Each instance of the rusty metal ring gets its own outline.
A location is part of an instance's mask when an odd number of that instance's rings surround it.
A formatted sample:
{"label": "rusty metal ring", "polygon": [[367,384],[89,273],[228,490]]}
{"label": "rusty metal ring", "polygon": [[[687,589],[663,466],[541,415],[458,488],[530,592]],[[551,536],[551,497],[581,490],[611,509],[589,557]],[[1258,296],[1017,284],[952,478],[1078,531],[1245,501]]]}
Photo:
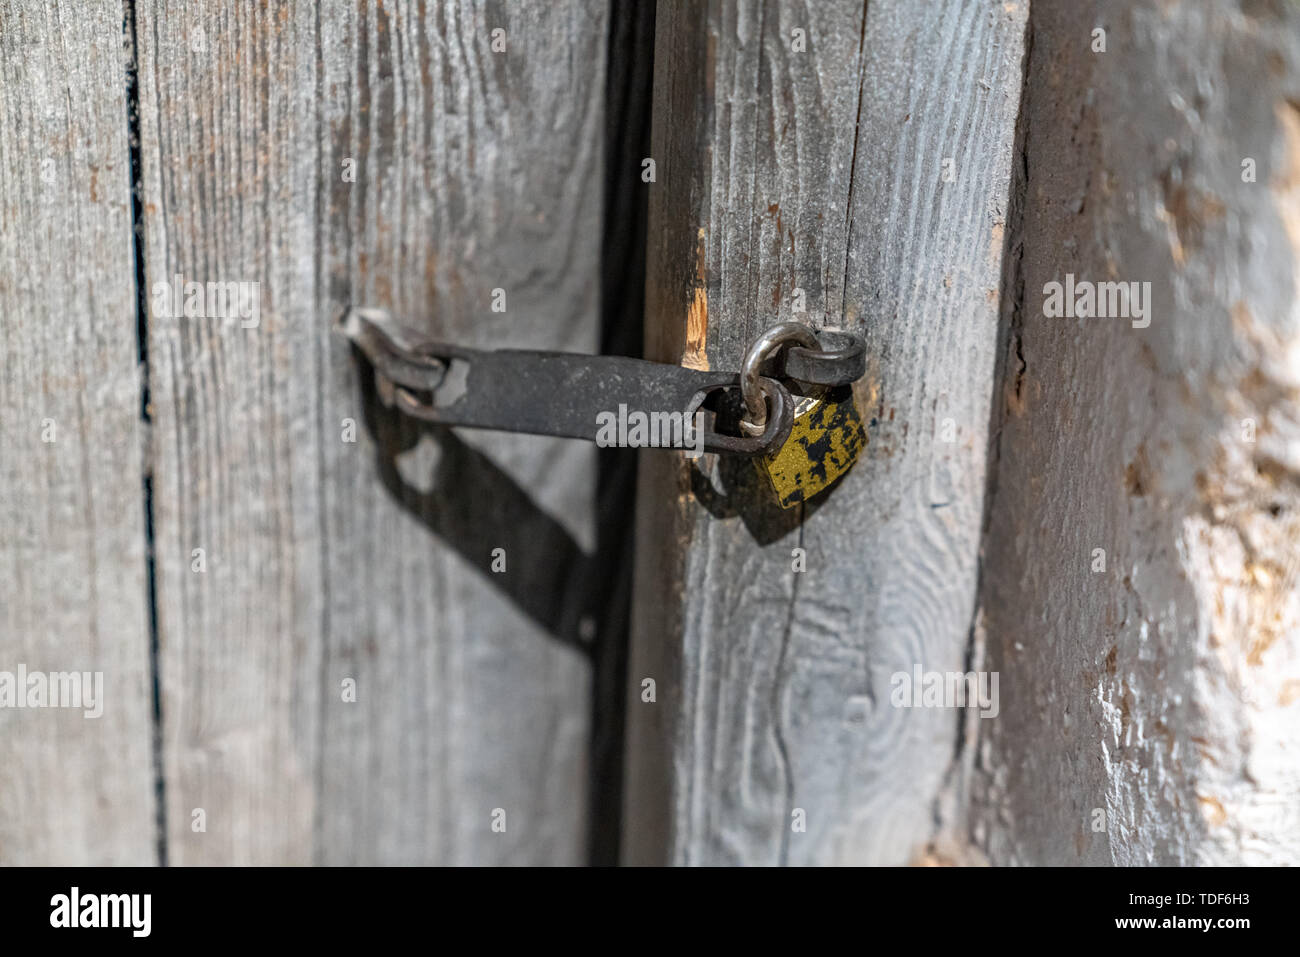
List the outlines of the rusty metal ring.
{"label": "rusty metal ring", "polygon": [[797,322],[784,322],[770,328],[752,343],[746,353],[740,374],[742,395],[747,412],[740,422],[741,431],[748,436],[761,435],[764,431],[767,418],[767,405],[764,392],[760,387],[759,381],[764,363],[783,347],[792,343],[814,350],[821,350],[821,344],[810,328]]}
{"label": "rusty metal ring", "polygon": [[712,431],[706,433],[704,440],[704,451],[747,456],[760,455],[779,448],[785,443],[793,426],[794,400],[784,385],[773,379],[763,377],[758,380],[758,385],[764,394],[767,415],[764,429],[756,436],[735,436]]}

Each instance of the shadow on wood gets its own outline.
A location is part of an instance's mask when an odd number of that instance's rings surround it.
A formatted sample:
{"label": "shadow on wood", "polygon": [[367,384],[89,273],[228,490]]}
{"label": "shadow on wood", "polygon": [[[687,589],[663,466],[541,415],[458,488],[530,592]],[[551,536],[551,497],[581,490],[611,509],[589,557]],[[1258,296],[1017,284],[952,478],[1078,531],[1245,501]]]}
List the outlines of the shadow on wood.
{"label": "shadow on wood", "polygon": [[783,509],[776,500],[762,475],[751,459],[719,457],[716,470],[716,482],[701,469],[698,461],[690,470],[690,487],[696,502],[715,518],[738,518],[757,544],[766,545],[776,542],[791,532],[834,491],[829,489],[815,501],[803,503],[797,508]]}
{"label": "shadow on wood", "polygon": [[[488,578],[508,598],[559,642],[590,653],[590,636],[582,638],[582,623],[589,612],[583,593],[593,557],[583,552],[563,525],[540,508],[533,498],[490,458],[460,439],[450,428],[414,420],[380,403],[374,390],[374,369],[357,353],[365,424],[375,444],[377,469],[389,494],[406,510]],[[399,458],[414,449],[426,436],[432,440],[438,452],[425,488],[411,484],[399,466]],[[492,568],[496,549],[503,549],[516,573],[498,575]]]}

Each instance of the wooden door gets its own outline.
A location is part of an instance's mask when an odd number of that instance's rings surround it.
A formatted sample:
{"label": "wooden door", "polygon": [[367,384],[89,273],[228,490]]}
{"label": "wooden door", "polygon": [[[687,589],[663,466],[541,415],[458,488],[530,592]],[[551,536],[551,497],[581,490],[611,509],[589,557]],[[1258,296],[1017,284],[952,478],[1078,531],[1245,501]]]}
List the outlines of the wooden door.
{"label": "wooden door", "polygon": [[[0,0],[0,864],[1083,864],[1294,863],[1300,856],[1296,708],[1300,698],[1300,312],[1300,12],[1293,3],[1171,4],[1158,0],[756,0],[187,3]],[[854,469],[827,493],[789,512],[776,507],[750,462],[423,426],[377,403],[371,375],[334,326],[355,305],[386,307],[414,331],[467,345],[633,355],[712,370],[736,368],[753,337],[784,320],[861,334],[870,360],[855,393],[869,441]],[[990,692],[978,706],[923,694],[933,676]]]}

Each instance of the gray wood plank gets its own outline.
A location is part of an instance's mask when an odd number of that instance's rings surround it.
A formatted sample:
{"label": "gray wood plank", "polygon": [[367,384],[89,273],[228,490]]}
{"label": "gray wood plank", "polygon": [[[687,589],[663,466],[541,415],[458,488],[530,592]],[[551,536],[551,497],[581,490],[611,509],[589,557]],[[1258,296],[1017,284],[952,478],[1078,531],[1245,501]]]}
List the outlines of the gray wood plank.
{"label": "gray wood plank", "polygon": [[152,717],[137,350],[131,240],[130,170],[120,4],[0,1],[0,352],[6,361],[0,387],[0,672],[102,672],[102,716],[88,718],[83,708],[0,709],[0,865],[143,865],[156,861]]}
{"label": "gray wood plank", "polygon": [[[1026,177],[1018,184],[1025,213],[999,409],[1000,431],[981,594],[989,667],[1001,672],[1002,715],[981,725],[972,826],[977,842],[997,864],[1282,864],[1300,860],[1297,694],[1300,689],[1300,319],[1295,307],[1300,261],[1300,9],[1284,3],[1186,4],[1103,2],[1034,5],[1026,107]],[[1048,318],[1046,285],[1070,275],[1080,282],[1150,283],[1149,326],[1122,318]],[[1092,31],[1105,29],[1106,52],[1094,52]]]}
{"label": "gray wood plank", "polygon": [[[350,351],[329,329],[349,303],[388,307],[417,329],[472,345],[596,349],[605,11],[600,3],[555,4],[375,3],[277,6],[141,4],[142,90],[149,278],[260,281],[261,325],[247,330],[236,321],[151,318],[159,590],[170,853],[177,863],[576,863],[584,858],[589,685],[576,571],[593,542],[593,451],[571,443],[421,431],[370,404]],[[206,548],[207,572],[191,572],[191,549]],[[506,548],[506,573],[489,571],[495,547]],[[192,831],[192,810],[206,809],[207,832]],[[492,312],[493,289],[505,289],[507,311]],[[343,441],[345,419],[357,422],[357,442]],[[506,833],[491,830],[496,808],[505,810]],[[504,30],[505,52],[492,52],[493,30]],[[343,701],[344,681],[356,681],[356,703]],[[206,55],[191,52],[201,29]]]}
{"label": "gray wood plank", "polygon": [[[779,319],[864,332],[873,360],[857,396],[870,436],[862,461],[825,500],[784,514],[770,501],[748,462],[709,463],[701,476],[669,457],[643,459],[637,609],[629,683],[627,860],[685,863],[896,863],[915,859],[962,830],[952,779],[961,717],[952,711],[891,708],[890,676],[920,663],[926,670],[965,670],[974,602],[1006,201],[1019,96],[1026,9],[1017,3],[898,3],[659,5],[654,144],[661,177],[652,194],[646,341],[653,358],[736,368],[748,341]],[[645,676],[659,683],[656,704],[638,698]],[[793,572],[794,548],[807,551],[807,571]],[[794,313],[795,288],[806,295],[807,313]],[[796,808],[806,814],[806,831],[791,830]],[[796,28],[805,31],[806,52],[794,51]],[[956,441],[943,442],[945,419],[951,419]]]}

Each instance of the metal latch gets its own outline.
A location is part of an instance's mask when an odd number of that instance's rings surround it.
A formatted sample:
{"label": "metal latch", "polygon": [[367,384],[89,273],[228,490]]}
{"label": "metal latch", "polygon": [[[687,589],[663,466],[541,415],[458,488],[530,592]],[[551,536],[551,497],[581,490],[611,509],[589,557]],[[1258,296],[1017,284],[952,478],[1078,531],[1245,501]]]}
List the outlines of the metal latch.
{"label": "metal latch", "polygon": [[[619,410],[680,416],[679,421],[695,422],[697,412],[706,413],[702,449],[706,452],[759,457],[786,507],[811,496],[848,468],[865,441],[849,388],[866,370],[863,340],[849,333],[813,330],[796,323],[783,323],[768,330],[749,348],[740,372],[703,371],[634,358],[526,350],[479,350],[422,339],[403,329],[386,310],[358,307],[347,311],[339,327],[372,365],[380,401],[414,418],[443,425],[508,431],[599,441],[602,421]],[[782,492],[770,465],[784,460],[784,474],[795,476],[794,487]],[[788,448],[793,430],[803,452],[792,457]],[[827,427],[840,430],[827,443]],[[820,408],[822,413],[809,419],[808,412]]]}

